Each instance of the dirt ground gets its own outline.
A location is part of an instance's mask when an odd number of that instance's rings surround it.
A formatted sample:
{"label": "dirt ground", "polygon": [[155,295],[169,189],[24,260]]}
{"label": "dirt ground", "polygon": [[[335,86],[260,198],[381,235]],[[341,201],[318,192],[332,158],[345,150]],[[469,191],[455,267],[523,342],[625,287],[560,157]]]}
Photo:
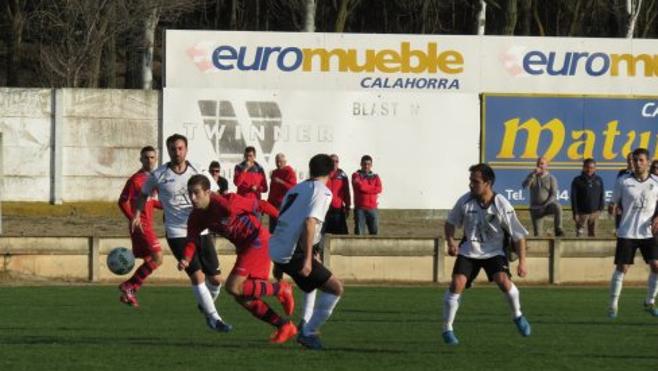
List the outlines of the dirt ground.
{"label": "dirt ground", "polygon": [[[68,203],[60,205],[51,205],[47,203],[19,202],[7,202],[2,204],[2,236],[126,236],[128,232],[128,222],[114,203],[100,202]],[[430,237],[442,234],[443,226],[443,220],[438,214],[426,215],[405,211],[381,210],[380,217],[380,227],[381,235],[388,236]],[[601,237],[613,237],[613,228],[611,220],[605,217],[600,222],[598,230]],[[564,217],[565,230],[568,236],[574,236],[575,233],[570,211],[565,210]],[[159,235],[164,235],[161,212],[157,210],[155,228]],[[532,229],[527,211],[522,210],[518,212],[521,220],[528,230]],[[546,221],[544,227],[548,230],[553,223]],[[353,221],[351,217],[347,223],[352,231]],[[262,219],[267,225],[267,218]],[[551,234],[550,229],[547,234]]]}

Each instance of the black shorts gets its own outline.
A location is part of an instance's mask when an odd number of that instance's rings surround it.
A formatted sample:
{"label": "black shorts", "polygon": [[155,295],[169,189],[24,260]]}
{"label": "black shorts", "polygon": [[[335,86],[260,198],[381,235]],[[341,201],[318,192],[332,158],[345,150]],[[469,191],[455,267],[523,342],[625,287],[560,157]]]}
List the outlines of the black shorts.
{"label": "black shorts", "polygon": [[304,264],[304,256],[296,253],[287,264],[274,263],[275,268],[289,275],[301,290],[308,293],[320,287],[326,283],[332,275],[332,274],[324,265],[314,258],[312,261],[312,266],[311,273],[305,277],[300,275],[300,272]]}
{"label": "black shorts", "polygon": [[481,268],[484,268],[488,278],[489,282],[493,281],[494,275],[500,272],[505,272],[510,278],[509,264],[507,258],[499,255],[486,259],[476,259],[458,255],[457,259],[453,268],[452,275],[459,274],[465,275],[467,278],[466,288],[470,288],[473,282],[479,274]]}
{"label": "black shorts", "polygon": [[628,265],[634,264],[634,259],[637,249],[639,248],[646,263],[649,263],[650,260],[658,260],[658,244],[654,238],[642,239],[630,239],[618,238],[616,246],[615,259],[614,263],[617,265],[623,264]]}
{"label": "black shorts", "polygon": [[[221,273],[219,262],[216,251],[214,241],[214,237],[209,234],[205,235],[201,235],[197,241],[197,249],[189,265],[185,270],[188,275],[200,270],[205,274],[213,276]],[[186,244],[187,238],[166,238],[170,249],[178,261],[183,258],[184,249]]]}

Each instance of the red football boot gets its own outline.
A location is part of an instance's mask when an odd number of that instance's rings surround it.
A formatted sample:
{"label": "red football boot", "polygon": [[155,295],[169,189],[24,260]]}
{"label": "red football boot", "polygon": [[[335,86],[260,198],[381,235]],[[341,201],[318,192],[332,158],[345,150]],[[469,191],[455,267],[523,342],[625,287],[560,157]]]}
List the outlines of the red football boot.
{"label": "red football boot", "polygon": [[139,305],[136,297],[136,293],[130,284],[126,283],[122,283],[119,287],[121,293],[120,300],[121,302],[138,309]]}
{"label": "red football boot", "polygon": [[294,337],[298,332],[297,328],[290,320],[277,329],[277,331],[273,335],[270,340],[271,343],[275,343],[277,344],[284,343]]}
{"label": "red football boot", "polygon": [[280,282],[280,287],[279,292],[277,296],[278,301],[282,304],[285,313],[288,316],[292,315],[294,311],[294,306],[295,306],[292,286],[288,282]]}

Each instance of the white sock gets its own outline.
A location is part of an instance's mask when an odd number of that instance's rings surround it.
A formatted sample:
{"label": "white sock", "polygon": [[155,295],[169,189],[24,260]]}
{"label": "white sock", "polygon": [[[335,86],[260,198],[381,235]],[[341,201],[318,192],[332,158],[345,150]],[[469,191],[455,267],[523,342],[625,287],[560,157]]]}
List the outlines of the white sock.
{"label": "white sock", "polygon": [[611,280],[610,291],[610,309],[618,309],[618,303],[622,288],[623,284],[624,273],[619,271],[615,269],[612,276]]}
{"label": "white sock", "polygon": [[453,293],[448,289],[444,295],[443,318],[444,323],[443,326],[443,331],[453,331],[453,323],[455,319],[459,306],[459,301],[461,294]]}
{"label": "white sock", "polygon": [[331,315],[340,298],[339,296],[327,293],[322,293],[322,294],[314,307],[313,313],[310,319],[303,327],[302,331],[303,335],[316,334],[318,330]]}
{"label": "white sock", "polygon": [[518,288],[512,283],[510,290],[504,293],[504,294],[509,304],[514,320],[522,315],[520,301],[520,296]]}
{"label": "white sock", "polygon": [[217,286],[211,283],[210,279],[206,279],[205,283],[210,293],[213,300],[214,301],[216,301],[220,293],[221,285],[221,283]]}
{"label": "white sock", "polygon": [[210,292],[204,283],[197,285],[192,285],[193,292],[195,296],[197,302],[203,310],[206,316],[215,320],[221,319],[216,309]]}
{"label": "white sock", "polygon": [[649,275],[648,280],[648,288],[647,297],[645,302],[648,304],[655,304],[655,300],[656,296],[658,293],[658,274],[656,273],[651,272]]}
{"label": "white sock", "polygon": [[317,290],[314,290],[306,294],[304,291],[304,298],[302,310],[303,315],[302,319],[305,323],[309,322],[312,316],[315,304],[316,298]]}

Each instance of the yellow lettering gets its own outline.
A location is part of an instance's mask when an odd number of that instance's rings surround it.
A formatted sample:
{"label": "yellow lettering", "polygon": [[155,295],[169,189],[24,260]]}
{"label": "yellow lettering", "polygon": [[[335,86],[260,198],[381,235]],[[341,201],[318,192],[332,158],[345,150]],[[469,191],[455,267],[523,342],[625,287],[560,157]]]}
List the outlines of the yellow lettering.
{"label": "yellow lettering", "polygon": [[648,149],[649,143],[651,136],[651,132],[644,132],[640,133],[640,142],[638,145],[634,145],[636,135],[636,131],[632,130],[627,133],[628,138],[622,149],[622,153],[627,153],[631,152],[636,148],[643,148]]}
{"label": "yellow lettering", "polygon": [[[569,147],[567,151],[567,155],[569,159],[574,160],[582,160],[588,158],[594,158],[594,149],[596,138],[596,136],[594,132],[590,130],[579,130],[577,131],[573,131],[571,134],[572,139],[576,140],[581,138],[581,137],[585,136],[585,140],[574,141]],[[583,147],[583,149],[579,152],[579,147]]]}
{"label": "yellow lettering", "polygon": [[[410,50],[410,42],[401,42],[401,57],[402,63],[400,72],[405,73],[420,73],[424,71],[427,67],[428,61],[428,57],[423,51],[419,50]],[[416,59],[416,64],[412,66],[412,58]]]}
{"label": "yellow lettering", "polygon": [[349,65],[348,61],[350,56],[347,50],[343,49],[334,49],[330,51],[321,48],[311,49],[307,48],[302,50],[304,56],[303,59],[303,71],[311,71],[313,67],[313,59],[317,56],[320,61],[320,71],[326,72],[330,70],[330,61],[332,57],[337,59],[339,67],[338,70],[344,72],[348,70],[347,66]]}
{"label": "yellow lettering", "polygon": [[[464,63],[462,54],[451,50],[452,51],[447,51],[440,54],[438,62],[440,70],[448,74],[454,74],[463,72],[463,63]],[[451,66],[455,65],[455,67]]]}
{"label": "yellow lettering", "polygon": [[603,134],[605,138],[604,143],[602,155],[605,160],[611,160],[616,158],[618,154],[613,151],[615,137],[621,134],[617,129],[618,121],[614,119],[614,121],[609,122],[607,126],[607,130],[603,131]]}
{"label": "yellow lettering", "polygon": [[546,130],[550,132],[551,136],[551,142],[543,156],[550,162],[556,156],[563,146],[565,138],[565,128],[562,122],[557,119],[553,119],[542,126],[538,120],[533,118],[519,125],[519,119],[515,118],[504,122],[505,130],[500,150],[496,158],[505,159],[512,159],[515,157],[514,152],[514,146],[516,142],[517,133],[522,129],[526,131],[527,137],[524,153],[519,157],[526,159],[536,159],[540,157],[538,153],[539,142],[542,132]]}
{"label": "yellow lettering", "polygon": [[618,76],[620,65],[623,61],[626,65],[626,72],[627,76],[635,76],[638,62],[642,62],[644,69],[644,76],[649,77],[657,73],[656,68],[657,66],[655,57],[648,54],[641,54],[637,55],[627,54],[611,54],[611,76]]}
{"label": "yellow lettering", "polygon": [[400,71],[400,64],[401,58],[399,53],[394,50],[386,49],[378,52],[376,58],[376,65],[378,70],[388,73],[392,73]]}

